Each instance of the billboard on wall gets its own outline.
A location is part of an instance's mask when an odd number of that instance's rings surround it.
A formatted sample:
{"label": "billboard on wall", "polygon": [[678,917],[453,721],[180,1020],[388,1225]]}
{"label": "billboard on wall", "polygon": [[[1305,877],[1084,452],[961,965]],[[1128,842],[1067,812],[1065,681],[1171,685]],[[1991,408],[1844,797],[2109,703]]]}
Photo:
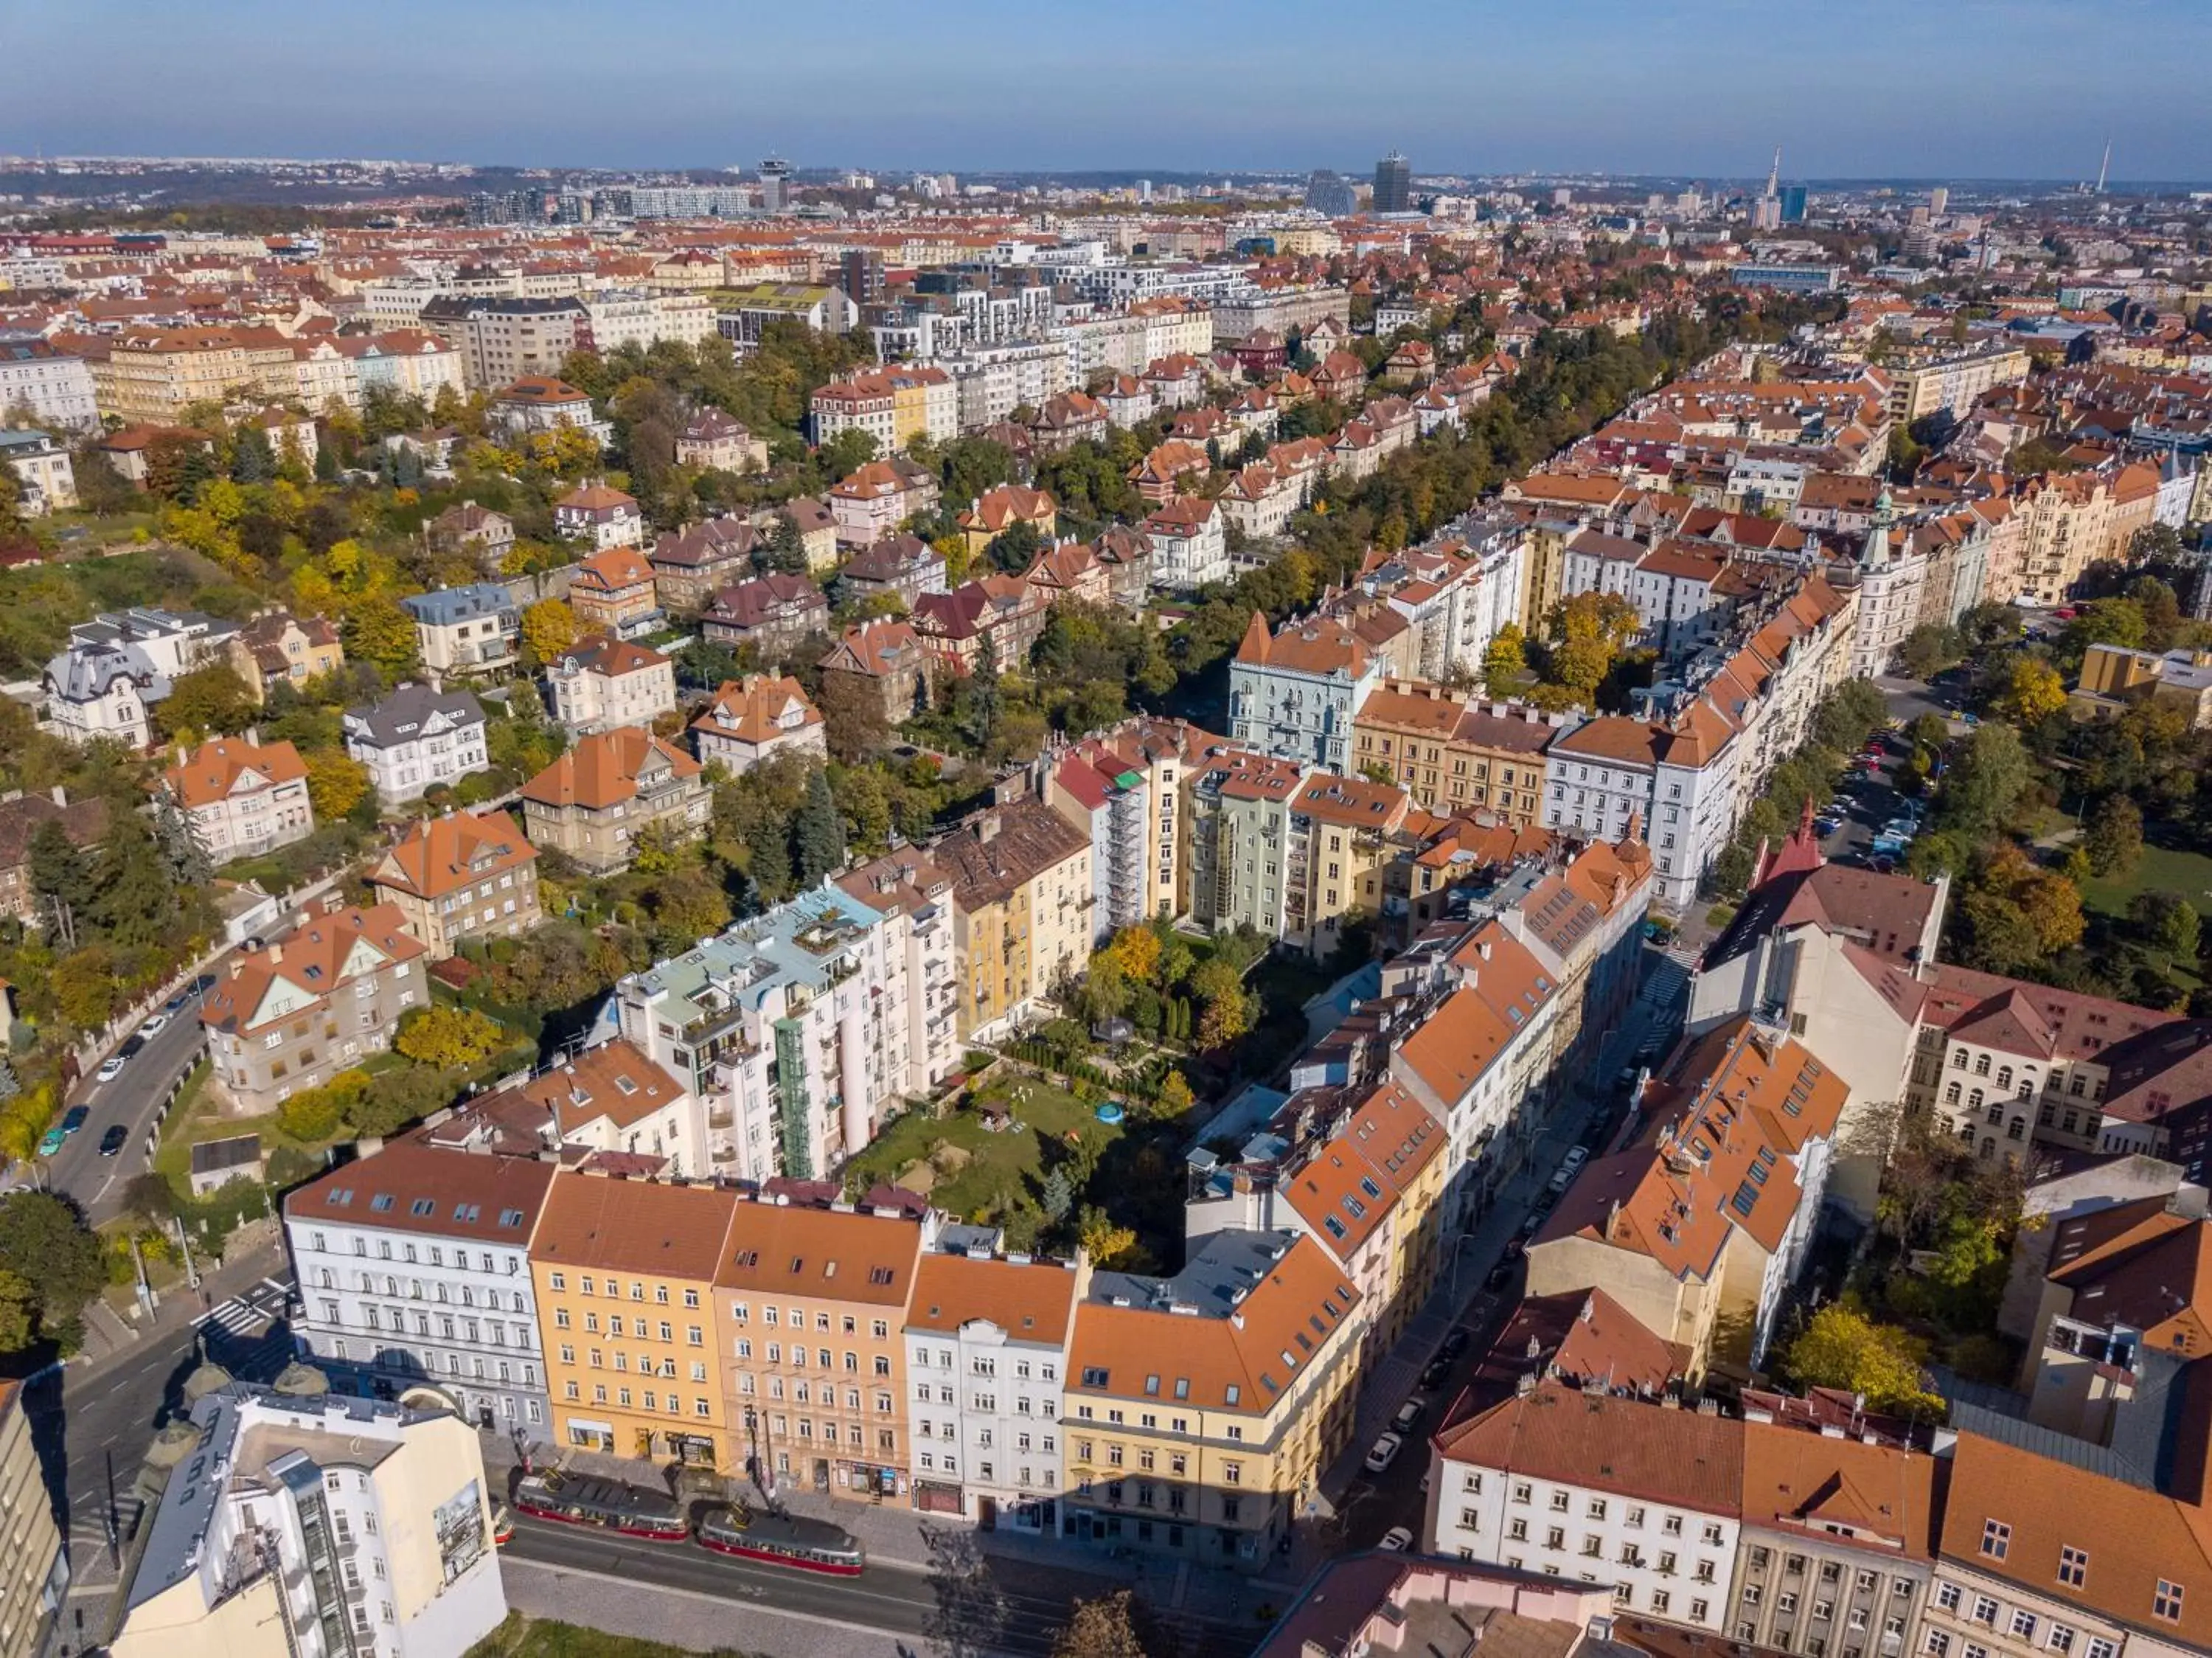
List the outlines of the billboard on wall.
{"label": "billboard on wall", "polygon": [[434,1524],[444,1582],[451,1583],[469,1570],[485,1551],[485,1533],[483,1497],[480,1483],[473,1479],[434,1511]]}

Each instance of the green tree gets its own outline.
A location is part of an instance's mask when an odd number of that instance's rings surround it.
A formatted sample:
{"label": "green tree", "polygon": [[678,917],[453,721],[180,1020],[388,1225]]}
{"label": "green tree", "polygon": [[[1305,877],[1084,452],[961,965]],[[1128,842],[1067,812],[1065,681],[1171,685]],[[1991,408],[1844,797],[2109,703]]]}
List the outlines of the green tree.
{"label": "green tree", "polygon": [[1925,1344],[1902,1329],[1877,1324],[1845,1302],[1833,1301],[1821,1308],[1779,1356],[1780,1365],[1800,1387],[1825,1387],[1863,1395],[1869,1407],[1880,1411],[1922,1417],[1941,1415],[1943,1402],[1925,1386]]}
{"label": "green tree", "polygon": [[345,610],[340,631],[348,658],[368,662],[376,668],[387,686],[396,685],[420,668],[419,637],[413,619],[394,598],[380,597],[360,601]]}
{"label": "green tree", "polygon": [[21,1190],[0,1198],[0,1266],[29,1284],[35,1300],[39,1333],[70,1345],[82,1307],[102,1288],[106,1275],[100,1245],[70,1199],[50,1192]]}
{"label": "green tree", "polygon": [[252,724],[259,711],[251,689],[236,670],[227,662],[216,662],[193,670],[173,680],[169,697],[154,705],[154,715],[164,735],[173,740],[187,734],[198,736],[227,735],[240,733]]}
{"label": "green tree", "polygon": [[819,447],[815,458],[823,475],[831,480],[840,480],[875,458],[879,451],[877,441],[869,433],[850,427]]}
{"label": "green tree", "polygon": [[1064,1168],[1054,1167],[1047,1173],[1040,1184],[1039,1204],[1047,1218],[1056,1225],[1064,1221],[1073,1206],[1073,1192],[1072,1185]]}
{"label": "green tree", "polygon": [[35,1337],[38,1321],[38,1298],[36,1288],[27,1277],[12,1269],[0,1268],[0,1353],[17,1353],[30,1345]]}
{"label": "green tree", "polygon": [[793,833],[794,861],[800,888],[812,888],[823,876],[842,869],[846,856],[843,825],[825,772],[817,767],[810,777],[806,795],[794,821]]}
{"label": "green tree", "polygon": [[241,485],[268,484],[276,477],[276,459],[264,429],[254,424],[242,427],[234,435],[230,473],[231,481]]}
{"label": "green tree", "polygon": [[1986,721],[1956,744],[1938,802],[1937,818],[1946,826],[1954,826],[1975,837],[1994,834],[2011,822],[2014,809],[2034,782],[2034,769],[2016,731],[2008,725]]}
{"label": "green tree", "polygon": [[77,1030],[88,1032],[102,1028],[114,1015],[118,991],[112,957],[105,945],[93,944],[70,953],[55,963],[48,977],[48,986],[60,1015]]}
{"label": "green tree", "polygon": [[2124,877],[2131,873],[2139,861],[2143,849],[2142,814],[2134,801],[2123,795],[2111,795],[2099,803],[2087,820],[2084,843],[2092,869],[2100,876]]}

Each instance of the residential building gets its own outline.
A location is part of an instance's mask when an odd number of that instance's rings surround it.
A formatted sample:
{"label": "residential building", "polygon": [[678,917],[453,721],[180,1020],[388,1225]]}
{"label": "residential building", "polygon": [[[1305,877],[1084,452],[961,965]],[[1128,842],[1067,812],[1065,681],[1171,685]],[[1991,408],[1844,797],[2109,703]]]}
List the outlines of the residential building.
{"label": "residential building", "polygon": [[1240,747],[1210,747],[1186,773],[1191,795],[1183,818],[1188,852],[1189,918],[1209,931],[1231,931],[1248,925],[1272,939],[1282,936],[1285,906],[1284,848],[1289,802],[1303,778],[1299,764]]}
{"label": "residential building", "polygon": [[1220,741],[1187,722],[1138,716],[1098,735],[1097,741],[1110,752],[1123,773],[1133,773],[1140,779],[1144,797],[1143,901],[1146,916],[1176,917],[1190,910],[1188,859],[1190,783],[1204,751],[1223,746]]}
{"label": "residential building", "polygon": [[1048,989],[1083,970],[1094,934],[1091,838],[1040,800],[1024,797],[981,811],[933,849],[932,860],[951,881],[961,996],[957,1028],[963,1040],[986,1039],[1022,1022]]}
{"label": "residential building", "polygon": [[636,548],[647,545],[646,523],[635,497],[595,481],[574,490],[553,503],[554,531],[558,537],[583,542],[600,551],[618,547]]}
{"label": "residential building", "polygon": [[706,608],[718,589],[745,579],[753,573],[753,553],[767,546],[768,538],[752,524],[734,517],[721,515],[657,537],[648,555],[660,608],[679,616],[690,617]]}
{"label": "residential building", "polygon": [[1655,1334],[1684,1347],[1693,1381],[1715,1365],[1741,1375],[1761,1367],[1787,1292],[1802,1265],[1816,1229],[1848,1086],[1799,1044],[1748,1017],[1721,1022],[1674,1052],[1642,1104],[1644,1124],[1632,1143],[1588,1162],[1528,1247],[1528,1291],[1534,1295],[1601,1288]]}
{"label": "residential building", "polygon": [[657,630],[666,618],[659,603],[655,569],[634,546],[611,547],[579,561],[574,570],[566,598],[580,625],[623,639]]}
{"label": "residential building", "polygon": [[211,863],[220,865],[241,857],[258,856],[307,838],[315,827],[305,765],[290,741],[261,744],[257,732],[250,728],[242,738],[212,738],[195,750],[180,753],[178,763],[163,774],[163,786]]}
{"label": "residential building", "polygon": [[1059,506],[1048,491],[1009,484],[994,487],[970,503],[970,507],[958,515],[958,527],[972,553],[981,553],[993,539],[1020,523],[1035,529],[1042,542],[1050,543],[1054,537]]}
{"label": "residential building", "polygon": [[6,464],[16,480],[18,509],[22,516],[35,517],[73,508],[78,503],[70,448],[41,430],[28,428],[0,430],[0,464]]}
{"label": "residential building", "polygon": [[367,879],[382,903],[398,910],[411,934],[426,946],[433,960],[451,957],[465,941],[525,935],[543,922],[536,866],[538,853],[506,810],[463,811],[412,822],[371,869]]}
{"label": "residential building", "polygon": [[708,1108],[708,1154],[715,1173],[752,1180],[827,1178],[872,1138],[875,1127],[907,1097],[931,1094],[957,1058],[937,1036],[943,985],[954,967],[951,928],[942,925],[940,882],[914,868],[875,869],[865,891],[856,872],[838,889],[825,885],[617,984],[614,999],[622,1033],[688,1088]]}
{"label": "residential building", "polygon": [[716,1278],[740,1198],[728,1187],[629,1179],[591,1169],[562,1170],[550,1181],[529,1251],[547,1371],[554,1444],[645,1460],[660,1457],[722,1471],[743,1468],[741,1442],[726,1399],[715,1317]]}
{"label": "residential building", "polygon": [[1370,692],[1353,716],[1351,765],[1363,775],[1384,767],[1416,802],[1432,811],[1455,814],[1469,810],[1517,827],[1534,826],[1543,815],[1547,746],[1579,722],[1577,715],[1454,693],[1435,682],[1393,680]]}
{"label": "residential building", "polygon": [[910,612],[926,594],[949,591],[944,555],[928,542],[913,534],[893,534],[879,539],[854,554],[837,572],[842,593],[862,600],[879,595],[895,596]]}
{"label": "residential building", "polygon": [[[1605,1586],[1399,1552],[1367,1551],[1332,1558],[1306,1584],[1255,1650],[1255,1658],[1351,1658],[1352,1655],[1397,1649],[1439,1655],[1439,1658],[1468,1658],[1480,1648],[1558,1654],[1559,1658],[1593,1658],[1622,1632],[1612,1614],[1613,1595]],[[1340,180],[1334,187],[1348,197],[1351,187]]]}
{"label": "residential building", "polygon": [[1168,1277],[1096,1271],[1076,1309],[1063,1393],[1061,1536],[1251,1572],[1262,1570],[1314,1498],[1321,1473],[1350,1439],[1356,1384],[1359,1296],[1321,1246],[1296,1232],[1222,1230],[1195,1245],[1181,1271]]}
{"label": "residential building", "polygon": [[935,473],[901,454],[867,462],[833,485],[827,497],[836,527],[840,548],[866,549],[894,533],[908,520],[936,510],[941,491]]}
{"label": "residential building", "polygon": [[465,692],[443,692],[409,682],[399,686],[380,703],[345,712],[343,724],[348,754],[368,766],[380,803],[391,808],[419,798],[434,787],[449,787],[468,773],[486,768],[485,716],[475,697]]}
{"label": "residential building", "polygon": [[85,360],[62,349],[48,340],[33,336],[0,335],[0,409],[27,406],[37,422],[76,431],[88,431],[98,426],[100,413],[94,376]]}
{"label": "residential building", "polygon": [[152,1514],[110,1650],[128,1658],[461,1658],[501,1624],[508,1611],[492,1539],[493,1495],[476,1430],[428,1389],[392,1405],[345,1395],[279,1392],[236,1382],[198,1399],[189,1412],[198,1436],[189,1466],[171,1476]]}
{"label": "residential building", "polygon": [[106,801],[95,795],[70,802],[65,788],[57,783],[49,794],[10,790],[0,796],[0,915],[43,926],[45,906],[30,884],[29,842],[41,824],[57,820],[72,845],[82,852],[96,847],[106,833],[107,814]]}
{"label": "residential building", "polygon": [[766,1196],[738,1202],[715,1277],[715,1314],[732,1437],[742,1434],[742,1464],[770,1494],[794,1488],[874,1502],[910,1495],[903,1320],[915,1283],[917,1259],[935,1222],[900,1210],[805,1204]]}
{"label": "residential building", "polygon": [[[526,376],[556,376],[569,354],[588,344],[590,318],[584,304],[575,297],[478,299],[463,302],[453,342],[461,352],[466,384],[475,389],[506,387]],[[442,330],[443,319],[432,317],[433,304],[422,315],[424,326]]]}
{"label": "residential building", "polygon": [[301,1298],[293,1336],[342,1388],[367,1395],[377,1383],[400,1393],[418,1383],[443,1389],[471,1425],[540,1437],[547,1429],[547,1399],[527,1251],[555,1165],[535,1158],[433,1144],[404,1135],[370,1156],[344,1164],[289,1192],[283,1202],[285,1234]]}
{"label": "residential building", "polygon": [[263,611],[242,625],[228,642],[228,661],[259,702],[266,702],[270,687],[282,680],[297,686],[343,667],[345,656],[337,626],[325,618],[313,617],[302,622],[283,610]]}
{"label": "residential building", "polygon": [[641,837],[650,835],[674,844],[703,834],[712,802],[701,763],[643,727],[624,726],[585,736],[521,788],[520,795],[529,836],[538,847],[560,850],[592,871],[606,872],[629,867]]}
{"label": "residential building", "polygon": [[520,655],[520,613],[507,587],[497,582],[487,582],[408,596],[400,601],[415,622],[424,667],[436,686],[447,678],[464,678],[495,673],[513,666]]}
{"label": "residential building", "polygon": [[1402,790],[1363,778],[1318,772],[1307,775],[1287,802],[1285,814],[1283,908],[1278,936],[1320,960],[1330,958],[1339,944],[1346,916],[1358,909],[1367,877],[1394,856],[1413,803]]}
{"label": "residential building", "polygon": [[988,647],[999,668],[1024,665],[1046,623],[1052,597],[1050,590],[1021,576],[1001,574],[993,570],[947,593],[924,594],[915,608],[912,626],[942,671],[961,676],[975,671]]}
{"label": "residential building", "polygon": [[774,571],[720,590],[700,620],[706,639],[734,646],[752,643],[769,659],[801,643],[811,634],[827,631],[830,607],[820,588],[805,576]]}
{"label": "residential building", "polygon": [[[0,1514],[8,1516],[9,1558],[0,1578],[0,1658],[29,1658],[40,1649],[70,1580],[70,1567],[52,1514],[52,1507],[20,1381],[0,1386]],[[7,363],[3,343],[0,343],[0,367]]]}
{"label": "residential building", "polygon": [[1151,918],[1146,784],[1141,773],[1129,770],[1103,745],[1086,738],[1051,766],[1045,797],[1060,814],[1091,838],[1094,942],[1103,942],[1118,929]]}
{"label": "residential building", "polygon": [[549,374],[530,374],[505,383],[490,399],[486,412],[487,425],[522,441],[550,438],[567,430],[588,435],[603,450],[612,439],[612,424],[598,418],[588,393]]}
{"label": "residential building", "polygon": [[137,643],[88,644],[75,643],[49,661],[40,680],[45,696],[40,723],[65,741],[81,746],[99,739],[112,740],[134,751],[143,751],[152,744],[149,704],[167,697],[170,676],[156,668],[145,649]]}
{"label": "residential building", "polygon": [[1542,826],[1553,832],[1620,838],[1641,824],[1658,860],[1660,901],[1679,908],[1693,901],[1705,870],[1729,842],[1739,814],[1737,732],[1709,702],[1699,698],[1668,720],[1645,720],[1618,716],[1600,716],[1554,736],[1547,749]]}
{"label": "residential building", "polygon": [[958,1516],[983,1527],[1052,1537],[1059,1535],[1060,1403],[1075,1305],[1085,1295],[1091,1275],[1087,1258],[1068,1264],[1040,1258],[1010,1258],[997,1248],[997,1236],[953,1248],[949,1234],[920,1254],[902,1324],[914,1505],[927,1513]]}
{"label": "residential building", "polygon": [[904,845],[834,878],[838,888],[885,918],[890,930],[884,952],[889,1043],[885,1051],[886,1075],[910,1098],[929,1097],[957,1071],[963,1056],[957,1026],[959,985],[951,881],[923,851]]}
{"label": "residential building", "polygon": [[675,712],[678,702],[672,660],[657,650],[602,633],[586,638],[553,659],[545,667],[553,716],[577,736],[623,726],[650,726],[660,714]]}
{"label": "residential building", "polygon": [[1215,501],[1198,497],[1176,497],[1161,502],[1139,526],[1152,550],[1152,582],[1161,588],[1187,593],[1207,582],[1226,579],[1231,573],[1223,511]]}
{"label": "residential building", "polygon": [[1285,759],[1340,773],[1351,771],[1353,720],[1368,696],[1383,680],[1382,666],[1352,630],[1336,619],[1320,616],[1272,632],[1263,615],[1255,611],[1231,667],[1230,707],[1231,739]]}
{"label": "residential building", "polygon": [[2089,644],[2069,703],[2078,715],[2115,720],[2131,705],[2147,701],[2182,712],[2195,730],[2212,728],[2212,653],[2179,649],[2156,653],[2104,643]]}
{"label": "residential building", "polygon": [[719,764],[735,776],[776,753],[789,752],[827,757],[823,716],[796,680],[786,676],[750,675],[738,681],[725,682],[689,727],[696,756],[702,765]]}
{"label": "residential building", "polygon": [[201,1013],[216,1086],[246,1115],[270,1112],[295,1093],[321,1086],[369,1054],[386,1050],[409,1008],[429,1005],[426,946],[408,931],[404,916],[392,905],[342,908],[304,917],[287,936],[233,956],[228,974],[204,994]]}
{"label": "residential building", "polygon": [[471,500],[456,503],[440,513],[423,527],[427,543],[434,551],[471,553],[487,574],[501,574],[515,539],[513,521],[505,515],[483,507]]}
{"label": "residential building", "polygon": [[895,726],[927,707],[934,660],[910,622],[881,618],[848,630],[817,664],[826,685],[839,675],[862,685],[880,699],[886,722]]}

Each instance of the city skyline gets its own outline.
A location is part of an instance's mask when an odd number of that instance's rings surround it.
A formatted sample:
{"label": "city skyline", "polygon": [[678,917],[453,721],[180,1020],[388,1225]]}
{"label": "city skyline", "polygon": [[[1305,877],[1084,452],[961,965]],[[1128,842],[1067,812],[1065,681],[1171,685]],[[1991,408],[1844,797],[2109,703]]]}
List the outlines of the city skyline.
{"label": "city skyline", "polygon": [[[1929,15],[1899,0],[1870,0],[1840,32],[1831,14],[1776,15],[1741,0],[1686,0],[1632,10],[1617,0],[1578,0],[1536,21],[1423,0],[1349,36],[1334,55],[1305,49],[1336,21],[1309,0],[1268,8],[1263,30],[1249,6],[1194,14],[1147,0],[1100,16],[1036,21],[1002,0],[963,0],[927,40],[908,39],[889,13],[851,0],[804,20],[758,19],[731,44],[726,19],[686,0],[650,0],[591,30],[495,0],[459,15],[398,0],[374,38],[255,0],[198,22],[194,71],[179,76],[168,15],[141,0],[118,0],[94,40],[68,11],[24,14],[12,22],[14,68],[0,71],[0,149],[23,154],[423,156],[452,162],[526,167],[689,168],[737,164],[774,150],[808,165],[872,168],[1300,171],[1317,165],[1366,170],[1395,148],[1421,173],[1579,172],[1756,179],[1778,137],[1793,177],[2090,178],[2109,137],[2121,180],[2212,178],[2212,132],[2195,119],[2187,65],[2212,53],[2212,14],[2179,0],[2135,0],[2099,14],[2124,24],[2085,34],[2053,0],[1978,0]],[[38,62],[83,61],[93,46],[131,99],[88,99],[67,78],[31,75]],[[1164,61],[1153,49],[1167,28],[1184,47]],[[1085,102],[1122,119],[1069,120]]]}

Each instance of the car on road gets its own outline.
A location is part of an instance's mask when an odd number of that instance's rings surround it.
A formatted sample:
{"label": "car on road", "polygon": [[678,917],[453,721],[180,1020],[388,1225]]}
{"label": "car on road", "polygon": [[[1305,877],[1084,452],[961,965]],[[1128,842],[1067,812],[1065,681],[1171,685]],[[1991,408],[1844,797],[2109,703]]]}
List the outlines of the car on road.
{"label": "car on road", "polygon": [[121,1074],[126,1063],[126,1057],[119,1052],[103,1062],[95,1073],[95,1081],[101,1082],[110,1082]]}
{"label": "car on road", "polygon": [[125,1039],[113,1057],[126,1063],[145,1049],[146,1042],[143,1037],[135,1033]]}
{"label": "car on road", "polygon": [[1578,1171],[1588,1160],[1590,1152],[1586,1146],[1577,1144],[1570,1148],[1563,1158],[1563,1167],[1571,1172]]}
{"label": "car on road", "polygon": [[116,1124],[110,1126],[104,1133],[99,1143],[99,1155],[104,1157],[111,1157],[119,1155],[128,1137],[128,1131],[125,1125]]}
{"label": "car on road", "polygon": [[47,1130],[38,1143],[37,1152],[40,1156],[52,1156],[60,1150],[67,1137],[67,1134],[60,1125],[57,1124]]}
{"label": "car on road", "polygon": [[181,1011],[189,1003],[196,991],[196,986],[188,986],[173,997],[164,1004],[163,1012],[168,1015],[173,1015]]}
{"label": "car on road", "polygon": [[139,1027],[137,1035],[143,1039],[150,1039],[165,1029],[170,1021],[167,1012],[157,1012]]}
{"label": "car on road", "polygon": [[512,1515],[505,1503],[495,1505],[492,1515],[491,1534],[495,1546],[503,1546],[512,1542],[515,1534],[515,1526]]}
{"label": "car on road", "polygon": [[1473,1339],[1470,1332],[1463,1327],[1455,1327],[1448,1333],[1438,1350],[1444,1357],[1455,1361],[1465,1352]]}
{"label": "car on road", "polygon": [[1517,1259],[1525,1252],[1526,1238],[1517,1233],[1508,1240],[1504,1247],[1504,1255],[1508,1262]]}
{"label": "car on road", "polygon": [[1393,1527],[1386,1533],[1377,1545],[1380,1551],[1395,1552],[1408,1551],[1414,1535],[1409,1527],[1401,1525]]}
{"label": "car on road", "polygon": [[1424,1405],[1421,1400],[1410,1399],[1403,1402],[1393,1417],[1390,1426],[1391,1431],[1402,1436],[1411,1434],[1424,1413]]}
{"label": "car on road", "polygon": [[[1431,1359],[1420,1373],[1416,1386],[1425,1391],[1433,1391],[1442,1387],[1449,1381],[1451,1366],[1450,1360],[1440,1356]],[[1493,1269],[1493,1277],[1498,1270]]]}
{"label": "car on road", "polygon": [[1485,1280],[1485,1289],[1495,1291],[1504,1287],[1511,1276],[1512,1269],[1510,1261],[1500,1261],[1491,1269]]}
{"label": "car on road", "polygon": [[1378,1437],[1364,1460],[1364,1467],[1367,1472],[1378,1474],[1386,1472],[1395,1460],[1402,1447],[1403,1440],[1395,1433],[1385,1432]]}

